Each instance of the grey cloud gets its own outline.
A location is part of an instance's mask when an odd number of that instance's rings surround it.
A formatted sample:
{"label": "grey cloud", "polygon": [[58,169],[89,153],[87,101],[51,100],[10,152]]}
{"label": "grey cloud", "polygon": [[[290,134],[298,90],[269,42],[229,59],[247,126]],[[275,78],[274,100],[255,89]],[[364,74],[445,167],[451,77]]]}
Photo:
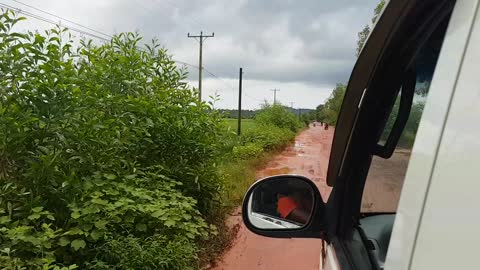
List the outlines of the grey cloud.
{"label": "grey cloud", "polygon": [[[300,0],[240,0],[236,1],[226,0],[145,0],[141,1],[121,0],[92,0],[74,1],[52,0],[22,0],[29,3],[96,29],[109,33],[139,30],[147,42],[155,36],[173,54],[174,58],[197,65],[198,61],[198,44],[192,39],[186,38],[187,32],[197,34],[201,29],[206,33],[215,32],[215,38],[207,40],[204,49],[204,67],[222,78],[236,78],[240,66],[245,68],[246,76],[254,80],[286,82],[300,82],[311,85],[324,86],[347,81],[354,63],[357,34],[372,17],[374,8],[379,0],[338,0],[332,1]],[[196,69],[190,69],[191,74],[190,79],[196,80]]]}

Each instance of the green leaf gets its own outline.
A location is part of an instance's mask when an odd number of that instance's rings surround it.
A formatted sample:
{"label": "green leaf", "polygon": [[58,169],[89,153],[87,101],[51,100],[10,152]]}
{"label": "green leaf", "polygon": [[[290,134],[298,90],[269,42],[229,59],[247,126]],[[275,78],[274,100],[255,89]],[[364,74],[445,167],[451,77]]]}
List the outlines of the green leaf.
{"label": "green leaf", "polygon": [[157,218],[165,214],[165,210],[161,209],[162,210],[158,210],[152,213],[152,217]]}
{"label": "green leaf", "polygon": [[63,247],[68,245],[69,243],[70,245],[70,241],[67,237],[63,236],[59,239],[58,244]]}
{"label": "green leaf", "polygon": [[137,225],[136,223],[136,228],[138,231],[145,232],[147,230],[147,226],[146,225],[142,223],[138,223]]}
{"label": "green leaf", "polygon": [[76,227],[70,229],[65,233],[63,234],[65,235],[80,235],[84,233],[80,228]]}
{"label": "green leaf", "polygon": [[77,219],[81,216],[80,212],[73,212],[72,211],[71,216],[73,219]]}
{"label": "green leaf", "polygon": [[28,218],[30,220],[36,220],[40,218],[41,216],[40,214],[36,213],[35,214],[29,215]]}
{"label": "green leaf", "polygon": [[174,226],[176,222],[173,220],[168,220],[164,223],[165,225],[165,226],[169,227]]}
{"label": "green leaf", "polygon": [[100,221],[96,221],[94,224],[96,228],[101,229],[106,229],[106,224],[107,226],[108,222],[104,220],[98,220]]}
{"label": "green leaf", "polygon": [[104,233],[96,229],[94,229],[90,234],[90,235],[92,238],[93,239],[96,241],[97,240],[104,235]]}
{"label": "green leaf", "polygon": [[43,209],[43,207],[36,207],[31,210],[36,213],[37,213],[42,211]]}
{"label": "green leaf", "polygon": [[78,251],[79,249],[87,247],[86,246],[86,245],[85,241],[80,239],[77,239],[71,242],[71,246],[74,250]]}
{"label": "green leaf", "polygon": [[6,224],[11,222],[11,218],[8,216],[1,216],[0,219],[0,224]]}
{"label": "green leaf", "polygon": [[101,205],[107,205],[108,203],[108,201],[100,199],[101,198],[95,198],[91,200],[92,202],[93,203]]}
{"label": "green leaf", "polygon": [[104,174],[104,177],[108,179],[109,180],[113,180],[117,178],[117,176],[113,174]]}

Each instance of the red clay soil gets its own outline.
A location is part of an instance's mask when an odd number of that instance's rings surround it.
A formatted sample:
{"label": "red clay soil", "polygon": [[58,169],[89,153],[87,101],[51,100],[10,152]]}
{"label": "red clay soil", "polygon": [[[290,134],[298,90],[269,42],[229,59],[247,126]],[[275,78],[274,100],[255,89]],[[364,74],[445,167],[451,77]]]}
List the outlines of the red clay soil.
{"label": "red clay soil", "polygon": [[[272,269],[279,270],[304,269],[308,270],[319,269],[319,265],[321,246],[321,241],[317,239],[276,239],[259,236],[252,233],[245,228],[241,219],[239,208],[228,220],[230,227],[239,227],[237,235],[231,247],[219,260],[213,270],[257,270]],[[301,132],[296,138],[295,143],[278,155],[263,168],[257,172],[257,178],[280,174],[297,174],[305,176],[313,180],[317,185],[324,200],[327,200],[331,190],[326,184],[325,180],[334,129],[330,127],[327,131],[317,125]]]}

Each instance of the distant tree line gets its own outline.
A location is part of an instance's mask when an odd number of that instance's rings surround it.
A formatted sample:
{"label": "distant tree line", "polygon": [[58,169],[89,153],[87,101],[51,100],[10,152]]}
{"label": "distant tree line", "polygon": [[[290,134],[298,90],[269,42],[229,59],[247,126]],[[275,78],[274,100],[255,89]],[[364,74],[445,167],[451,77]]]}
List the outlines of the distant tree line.
{"label": "distant tree line", "polygon": [[[313,121],[315,118],[315,109],[297,108],[293,108],[279,104],[278,103],[279,106],[284,108],[285,110],[290,112],[296,115],[301,119],[309,119]],[[222,114],[224,118],[238,118],[238,110],[232,109],[218,109],[218,111]],[[262,109],[254,110],[242,110],[242,119],[253,119],[259,112],[263,110],[263,107]],[[273,105],[270,104],[266,104],[265,107],[269,107]]]}
{"label": "distant tree line", "polygon": [[[218,109],[218,113],[219,112],[226,118],[238,118],[238,110],[232,109]],[[258,110],[242,110],[242,119],[253,119],[254,117],[258,112]]]}

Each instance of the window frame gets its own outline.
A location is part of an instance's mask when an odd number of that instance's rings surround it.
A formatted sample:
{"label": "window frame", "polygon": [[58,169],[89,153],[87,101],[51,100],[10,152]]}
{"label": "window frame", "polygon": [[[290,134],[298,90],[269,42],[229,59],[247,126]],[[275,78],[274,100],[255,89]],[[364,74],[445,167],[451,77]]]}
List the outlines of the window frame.
{"label": "window frame", "polygon": [[[388,39],[373,67],[369,68],[371,75],[365,74],[369,79],[365,90],[360,96],[358,85],[355,90],[348,89],[342,107],[339,119],[347,122],[340,129],[336,129],[335,134],[337,145],[332,148],[332,156],[329,162],[337,162],[333,166],[329,166],[329,176],[334,178],[334,188],[327,204],[331,210],[327,219],[337,218],[329,227],[329,233],[332,245],[339,258],[345,258],[338,261],[343,269],[372,269],[368,256],[364,256],[366,249],[364,245],[359,245],[355,238],[355,229],[360,217],[360,209],[365,182],[372,158],[373,150],[377,143],[394,103],[401,85],[403,72],[410,66],[419,50],[442,21],[451,15],[455,1],[447,0],[442,1],[440,5],[437,1],[419,1],[412,0],[407,3],[402,13],[398,14],[397,24]],[[366,60],[362,63],[360,57],[353,72],[348,88],[355,88],[356,82],[355,69],[360,66],[373,62]],[[375,40],[368,40],[362,54],[371,55],[370,50],[380,49],[368,45]],[[393,13],[388,10],[394,7],[389,4],[383,14],[377,26],[381,28],[383,17]],[[345,133],[349,125],[353,126],[347,136],[337,139],[337,132]],[[438,7],[426,11],[433,2]],[[414,18],[418,28],[412,28],[412,22]],[[334,153],[343,147],[346,149],[340,153]],[[339,167],[339,156],[342,164]]]}

